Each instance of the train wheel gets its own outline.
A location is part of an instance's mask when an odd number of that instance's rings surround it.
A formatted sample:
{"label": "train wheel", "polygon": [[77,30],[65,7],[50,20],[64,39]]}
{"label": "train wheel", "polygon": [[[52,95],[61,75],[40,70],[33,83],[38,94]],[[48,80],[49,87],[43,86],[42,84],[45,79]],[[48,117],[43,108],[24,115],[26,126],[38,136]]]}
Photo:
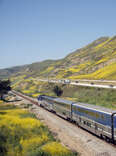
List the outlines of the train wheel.
{"label": "train wheel", "polygon": [[71,120],[67,117],[66,120],[69,121]]}
{"label": "train wheel", "polygon": [[103,135],[101,134],[100,133],[100,138],[103,139]]}
{"label": "train wheel", "polygon": [[109,137],[105,136],[105,140],[108,142],[112,141],[111,140]]}

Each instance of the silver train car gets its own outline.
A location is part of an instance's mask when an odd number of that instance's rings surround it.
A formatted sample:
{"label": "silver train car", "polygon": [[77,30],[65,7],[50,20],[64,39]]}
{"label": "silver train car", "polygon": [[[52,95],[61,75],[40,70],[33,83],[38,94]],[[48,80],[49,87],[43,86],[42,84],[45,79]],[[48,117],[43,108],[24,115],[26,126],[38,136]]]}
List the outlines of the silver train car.
{"label": "silver train car", "polygon": [[43,95],[41,95],[38,97],[39,103],[39,105],[42,107],[46,108],[46,109],[59,115],[66,119],[71,119],[71,111],[72,103],[74,102],[66,100],[65,100],[58,98],[51,97]]}
{"label": "silver train car", "polygon": [[112,141],[114,144],[116,141],[116,111],[113,111],[110,109],[105,108],[98,106],[82,103],[69,101],[70,100],[66,100],[59,98],[52,97],[44,95],[40,95],[38,98],[39,104],[41,106],[48,110],[57,114],[66,119],[73,121],[78,125],[83,128],[102,138],[104,138],[108,141]]}

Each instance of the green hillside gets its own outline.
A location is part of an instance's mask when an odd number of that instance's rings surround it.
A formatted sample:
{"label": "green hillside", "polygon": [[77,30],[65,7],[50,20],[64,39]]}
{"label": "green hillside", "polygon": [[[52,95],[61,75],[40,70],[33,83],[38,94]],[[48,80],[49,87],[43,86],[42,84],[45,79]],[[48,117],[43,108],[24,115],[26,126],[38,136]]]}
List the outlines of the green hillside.
{"label": "green hillside", "polygon": [[105,37],[103,37],[86,46],[85,47],[74,52],[70,54],[66,57],[60,62],[57,62],[60,64],[53,66],[55,67],[51,66],[47,69],[54,68],[50,70],[53,72],[49,73],[50,78],[52,76],[57,78],[61,78],[80,79],[84,79],[82,78],[91,79],[116,79],[116,40],[116,36],[111,38]]}
{"label": "green hillside", "polygon": [[116,80],[116,36],[115,36],[111,38],[109,37],[102,37],[96,40],[90,44],[80,49],[79,49],[60,60],[47,60],[40,62],[33,63],[29,65],[20,66],[11,68],[3,69],[0,70],[0,76],[1,78],[8,77],[13,77],[18,76],[25,75],[25,78],[32,77],[42,77],[47,78],[45,77],[54,78],[62,79],[60,78],[79,79],[109,79]]}
{"label": "green hillside", "polygon": [[[12,85],[13,89],[20,91],[24,94],[26,94],[33,97],[36,97],[41,94],[47,94],[45,95],[55,96],[53,89],[56,84],[50,84],[46,82],[42,82],[36,81],[38,80],[34,78],[55,78],[60,79],[64,78],[77,79],[83,78],[90,79],[109,79],[116,80],[116,36],[111,38],[107,37],[103,37],[80,49],[70,54],[63,59],[59,60],[47,60],[42,62],[38,62],[28,65],[6,69],[2,70],[9,72],[9,76],[12,82]],[[116,102],[115,90],[109,89],[91,88],[87,87],[83,87],[68,85],[63,85],[59,84],[59,85],[63,90],[63,94],[61,98],[71,99],[69,100],[77,101],[94,104],[95,105],[99,105],[114,109],[116,108],[116,105],[115,100]],[[1,76],[1,71],[0,74]]]}

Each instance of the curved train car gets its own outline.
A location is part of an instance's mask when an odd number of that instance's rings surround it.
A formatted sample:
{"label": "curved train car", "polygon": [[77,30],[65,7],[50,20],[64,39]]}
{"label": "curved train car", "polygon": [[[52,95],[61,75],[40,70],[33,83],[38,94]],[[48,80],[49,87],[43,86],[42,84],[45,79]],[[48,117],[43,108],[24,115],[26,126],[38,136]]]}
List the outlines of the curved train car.
{"label": "curved train car", "polygon": [[66,119],[71,120],[75,122],[81,127],[97,135],[106,139],[107,140],[112,140],[114,143],[116,140],[116,112],[111,110],[112,109],[107,109],[102,107],[88,104],[76,102],[68,101],[70,100],[65,100],[60,98],[52,97],[44,95],[41,95],[38,97],[39,105],[50,111],[54,112],[62,117]]}

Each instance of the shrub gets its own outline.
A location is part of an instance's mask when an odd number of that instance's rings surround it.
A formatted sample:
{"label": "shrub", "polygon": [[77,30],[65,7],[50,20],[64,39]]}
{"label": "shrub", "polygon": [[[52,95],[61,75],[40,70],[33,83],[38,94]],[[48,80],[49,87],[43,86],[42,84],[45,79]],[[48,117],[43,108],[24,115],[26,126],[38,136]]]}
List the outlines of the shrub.
{"label": "shrub", "polygon": [[46,143],[49,139],[47,135],[43,135],[40,137],[33,137],[29,139],[25,140],[22,139],[20,142],[20,143],[22,147],[22,155],[26,156],[27,155],[31,152],[30,151],[34,153],[34,151],[42,145]]}
{"label": "shrub", "polygon": [[52,142],[48,143],[42,147],[42,149],[46,156],[48,153],[48,155],[53,156],[67,156],[72,155],[72,152],[71,152],[60,144],[61,143],[55,142]]}

